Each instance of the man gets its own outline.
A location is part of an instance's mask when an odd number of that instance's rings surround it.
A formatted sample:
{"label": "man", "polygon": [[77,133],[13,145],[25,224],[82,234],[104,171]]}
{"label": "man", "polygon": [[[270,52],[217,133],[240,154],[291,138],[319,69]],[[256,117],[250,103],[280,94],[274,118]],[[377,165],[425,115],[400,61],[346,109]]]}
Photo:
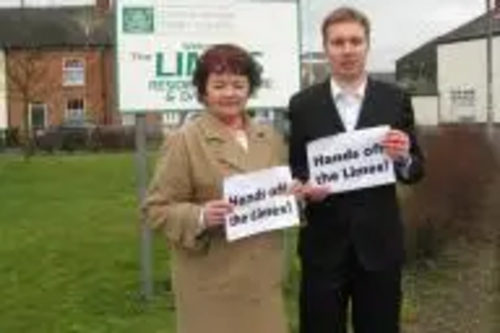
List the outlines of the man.
{"label": "man", "polygon": [[331,78],[299,93],[291,98],[289,106],[291,126],[290,147],[290,162],[293,175],[306,183],[304,187],[306,225],[300,230],[299,251],[302,267],[300,299],[300,333],[347,333],[348,312],[352,314],[352,323],[355,333],[399,333],[399,316],[401,300],[401,270],[403,255],[403,227],[400,219],[395,184],[337,194],[329,194],[326,188],[313,186],[308,182],[309,174],[307,163],[306,145],[315,139],[358,129],[388,124],[391,129],[382,143],[385,152],[393,159],[398,180],[405,183],[414,183],[423,176],[423,159],[414,134],[413,110],[410,99],[398,88],[368,78],[365,67],[370,37],[370,26],[367,16],[355,9],[344,7],[333,11],[327,16],[322,25],[323,46],[331,67]]}

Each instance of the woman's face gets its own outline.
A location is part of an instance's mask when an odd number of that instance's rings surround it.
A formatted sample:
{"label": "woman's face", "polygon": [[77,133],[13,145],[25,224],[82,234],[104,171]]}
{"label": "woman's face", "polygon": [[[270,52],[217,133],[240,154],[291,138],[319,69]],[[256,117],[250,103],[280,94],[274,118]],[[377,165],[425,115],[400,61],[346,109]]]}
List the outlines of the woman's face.
{"label": "woman's face", "polygon": [[245,108],[250,92],[250,85],[247,76],[228,73],[211,73],[208,77],[205,95],[203,99],[209,110],[215,115],[223,118],[236,116],[241,114]]}

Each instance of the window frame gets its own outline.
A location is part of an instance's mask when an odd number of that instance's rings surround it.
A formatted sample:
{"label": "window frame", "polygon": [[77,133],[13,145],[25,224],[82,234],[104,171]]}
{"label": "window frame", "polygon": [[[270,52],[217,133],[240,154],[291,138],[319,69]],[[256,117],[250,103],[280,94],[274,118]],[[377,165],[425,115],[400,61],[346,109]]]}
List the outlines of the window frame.
{"label": "window frame", "polygon": [[[65,106],[64,119],[67,121],[71,121],[75,120],[84,122],[86,119],[86,102],[85,98],[81,97],[76,97],[74,98],[67,98],[65,102]],[[80,109],[75,109],[77,108],[71,109],[69,107],[69,103],[73,101],[81,101],[82,103],[82,108]],[[70,117],[71,110],[76,110],[81,111],[81,118],[77,117]]]}
{"label": "window frame", "polygon": [[[62,85],[65,87],[84,87],[86,84],[86,62],[84,57],[64,57],[62,60]],[[67,79],[67,75],[70,73],[72,74],[77,73],[81,73],[82,78],[75,83],[76,79],[72,81]],[[68,66],[68,63],[72,61],[77,61],[81,64],[81,68],[74,67]]]}

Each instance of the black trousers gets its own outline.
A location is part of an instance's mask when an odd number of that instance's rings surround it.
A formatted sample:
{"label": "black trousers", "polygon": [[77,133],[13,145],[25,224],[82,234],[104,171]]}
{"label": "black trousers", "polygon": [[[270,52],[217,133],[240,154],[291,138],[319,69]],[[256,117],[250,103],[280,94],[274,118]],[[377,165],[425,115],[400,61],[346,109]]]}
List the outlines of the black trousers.
{"label": "black trousers", "polygon": [[309,265],[307,260],[302,259],[302,272],[300,290],[300,333],[348,333],[349,312],[354,333],[400,333],[399,327],[401,300],[401,268],[399,264],[380,270],[367,270],[360,263],[353,249],[351,250],[343,262],[335,267],[328,268]]}

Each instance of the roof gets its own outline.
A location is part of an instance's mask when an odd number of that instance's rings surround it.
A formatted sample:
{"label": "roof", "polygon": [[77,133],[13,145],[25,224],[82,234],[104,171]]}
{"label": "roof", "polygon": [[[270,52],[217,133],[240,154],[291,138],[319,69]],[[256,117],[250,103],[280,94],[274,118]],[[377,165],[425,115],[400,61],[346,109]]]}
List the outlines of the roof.
{"label": "roof", "polygon": [[111,13],[99,14],[93,6],[78,6],[76,7],[54,7],[0,8],[0,48],[52,47],[106,46],[113,43],[112,29],[113,25]]}
{"label": "roof", "polygon": [[411,60],[416,60],[419,62],[431,62],[436,60],[436,54],[437,52],[436,47],[438,43],[438,38],[436,38],[420,46],[412,51],[397,59],[396,64],[402,63]]}
{"label": "roof", "polygon": [[[465,41],[473,39],[483,38],[487,36],[488,30],[489,21],[489,17],[486,13],[464,24],[444,35],[438,38],[439,45],[440,44],[450,43],[454,42]],[[500,35],[500,18],[493,18],[493,35]],[[495,15],[492,11],[490,15]]]}
{"label": "roof", "polygon": [[[437,45],[464,41],[481,38],[485,38],[487,34],[489,21],[487,13],[475,18],[470,21],[447,33],[429,41],[399,58],[397,62],[403,62],[410,59],[418,58],[422,61],[429,61],[435,58],[436,50]],[[493,19],[493,35],[496,36],[500,35],[500,18]]]}
{"label": "roof", "polygon": [[391,84],[397,84],[396,75],[394,72],[370,72],[369,75],[372,78],[379,81]]}

